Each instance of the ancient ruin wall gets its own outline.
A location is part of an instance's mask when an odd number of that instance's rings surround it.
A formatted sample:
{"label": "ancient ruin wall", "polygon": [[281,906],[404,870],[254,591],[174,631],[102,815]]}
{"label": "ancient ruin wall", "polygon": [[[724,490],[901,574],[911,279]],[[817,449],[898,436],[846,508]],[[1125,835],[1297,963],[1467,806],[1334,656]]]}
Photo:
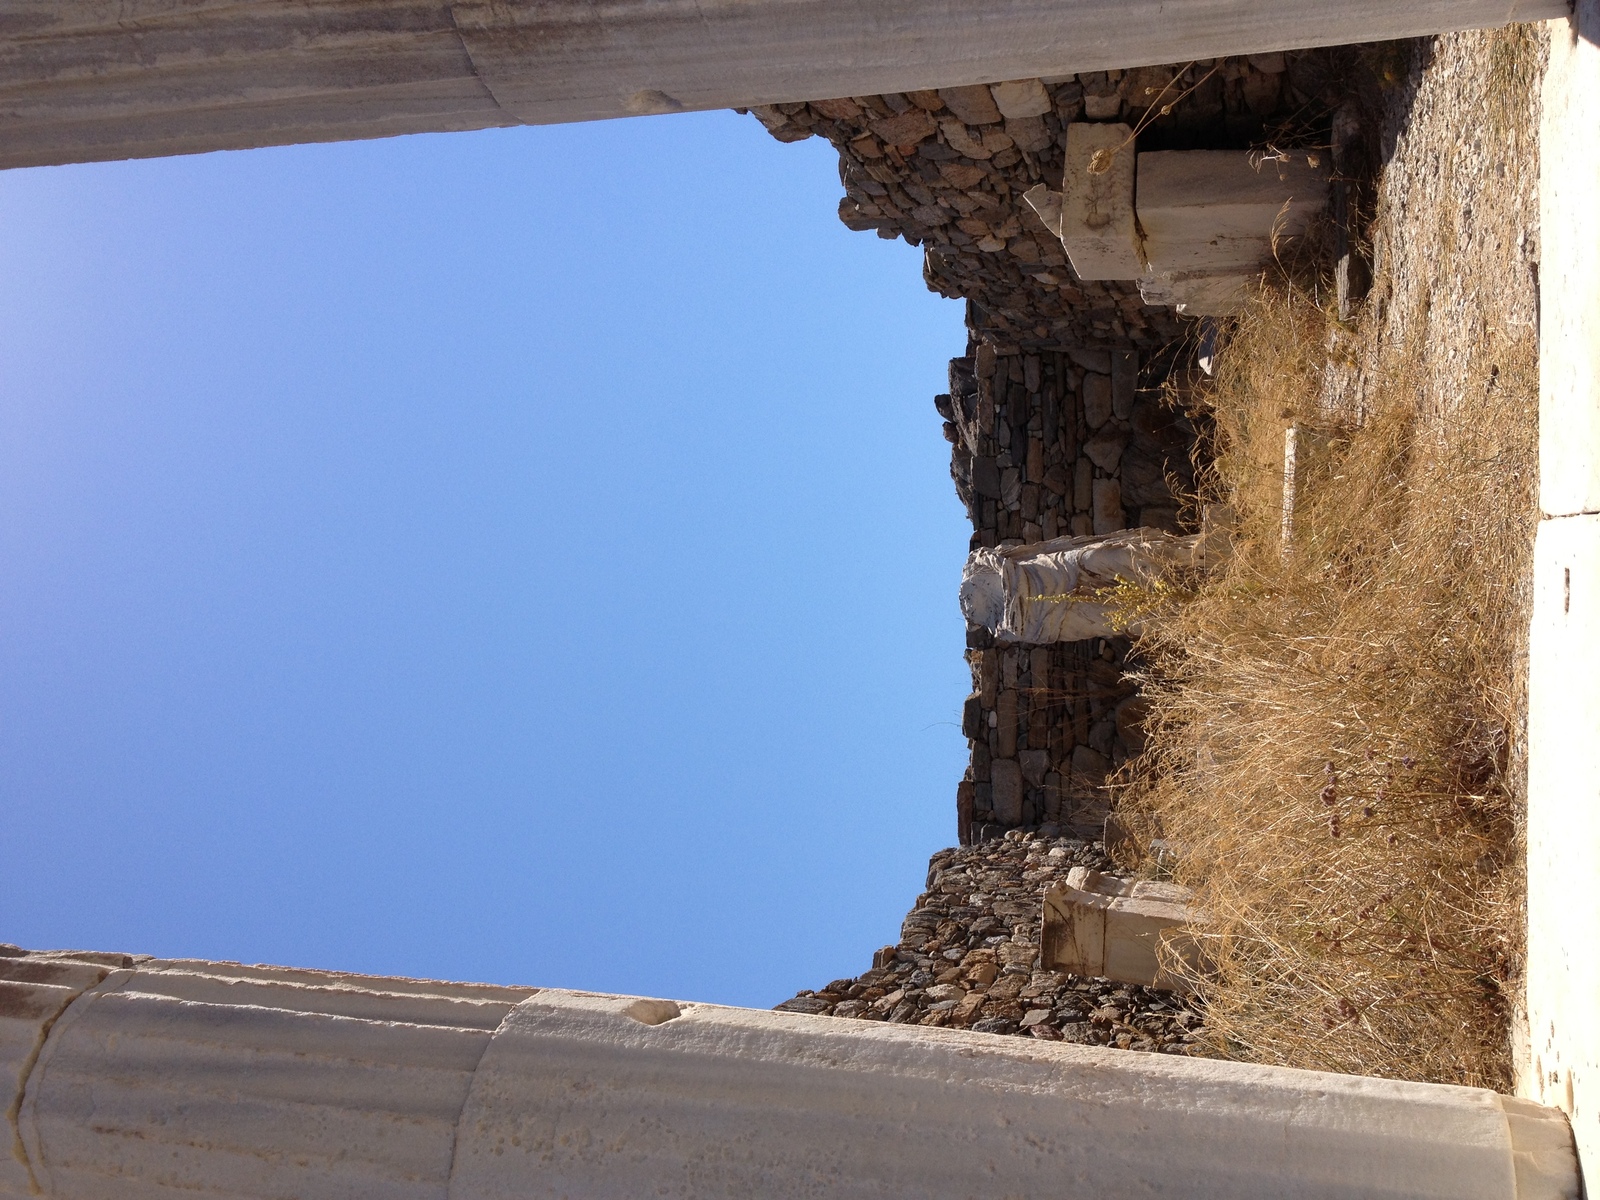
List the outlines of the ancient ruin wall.
{"label": "ancient ruin wall", "polygon": [[[1162,402],[1162,384],[1187,354],[1192,324],[1164,306],[1145,305],[1133,283],[1078,280],[1057,240],[1021,196],[1036,184],[1060,187],[1066,126],[1075,121],[1123,122],[1140,128],[1137,149],[1246,148],[1289,138],[1303,143],[1335,101],[1341,50],[1280,54],[892,95],[848,97],[754,109],[755,116],[781,141],[824,136],[840,154],[841,220],[849,227],[922,246],[929,289],[967,302],[968,352],[951,362],[949,391],[935,400],[952,448],[951,478],[973,524],[973,547],[1146,526],[1179,531],[1190,519],[1177,500],[1192,484],[1193,425]],[[964,844],[1016,827],[1096,832],[1105,812],[1105,778],[1139,747],[1139,701],[1126,677],[1128,646],[1121,638],[1046,647],[996,647],[983,629],[968,629],[973,688],[962,713],[973,758],[957,789],[958,834]]]}

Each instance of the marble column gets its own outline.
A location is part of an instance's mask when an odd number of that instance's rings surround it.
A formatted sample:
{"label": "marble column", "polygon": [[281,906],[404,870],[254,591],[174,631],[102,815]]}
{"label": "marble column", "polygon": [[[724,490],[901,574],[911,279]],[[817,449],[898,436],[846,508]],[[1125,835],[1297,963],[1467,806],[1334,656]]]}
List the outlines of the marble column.
{"label": "marble column", "polygon": [[304,1200],[473,1200],[803,1197],[1183,1196],[1190,1199],[1398,1197],[1468,1200],[1575,1200],[1579,1192],[1567,1123],[1558,1112],[1481,1090],[1369,1079],[862,1021],[558,990],[454,984],[113,955],[32,955],[10,950],[0,960],[0,1070],[16,1093],[7,1110],[12,1154],[0,1169],[0,1195],[86,1200],[254,1200],[292,1196]]}

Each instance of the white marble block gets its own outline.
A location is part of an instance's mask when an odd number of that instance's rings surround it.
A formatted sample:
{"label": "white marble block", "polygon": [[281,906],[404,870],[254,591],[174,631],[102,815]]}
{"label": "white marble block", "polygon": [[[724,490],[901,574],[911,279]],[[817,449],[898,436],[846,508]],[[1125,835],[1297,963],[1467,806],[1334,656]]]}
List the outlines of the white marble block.
{"label": "white marble block", "polygon": [[1184,981],[1169,974],[1159,952],[1165,939],[1172,953],[1192,964],[1199,964],[1198,950],[1186,931],[1198,920],[1189,890],[1176,884],[1120,879],[1081,867],[1071,870],[1065,883],[1050,888],[1044,896],[1041,941],[1042,967],[1079,975],[1165,988],[1182,988]]}
{"label": "white marble block", "polygon": [[1327,205],[1329,165],[1325,155],[1313,166],[1306,155],[1255,162],[1243,151],[1157,151],[1138,155],[1136,206],[1149,273],[1140,286],[1148,302],[1173,303],[1195,315],[1224,315],[1238,310],[1281,244],[1304,233],[1311,219]]}
{"label": "white marble block", "polygon": [[[1078,123],[1067,126],[1064,171],[1060,207],[1060,236],[1074,270],[1083,280],[1126,280],[1138,278],[1144,271],[1134,217],[1135,155],[1130,128],[1123,124]],[[1109,167],[1102,172],[1089,171],[1097,152],[1109,157]]]}

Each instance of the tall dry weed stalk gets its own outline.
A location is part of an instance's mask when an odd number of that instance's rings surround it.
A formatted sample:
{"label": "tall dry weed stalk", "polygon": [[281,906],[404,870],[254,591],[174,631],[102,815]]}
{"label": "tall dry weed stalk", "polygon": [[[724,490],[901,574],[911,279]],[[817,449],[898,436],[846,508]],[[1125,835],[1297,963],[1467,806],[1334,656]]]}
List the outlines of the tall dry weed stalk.
{"label": "tall dry weed stalk", "polygon": [[[1146,819],[1180,848],[1176,876],[1200,891],[1212,972],[1200,982],[1218,1052],[1255,1061],[1392,1077],[1508,1087],[1507,1017],[1520,964],[1522,891],[1517,772],[1525,602],[1535,513],[1537,366],[1532,338],[1491,335],[1443,403],[1417,350],[1398,348],[1365,365],[1363,411],[1347,427],[1326,410],[1324,371],[1346,337],[1304,291],[1290,288],[1263,297],[1239,323],[1218,357],[1219,375],[1201,398],[1213,425],[1212,467],[1198,500],[1231,511],[1232,557],[1178,601],[1156,602],[1143,619],[1149,748],[1132,766],[1118,804],[1130,817]],[[1298,493],[1290,545],[1280,540],[1284,431],[1295,420],[1328,435]]]}

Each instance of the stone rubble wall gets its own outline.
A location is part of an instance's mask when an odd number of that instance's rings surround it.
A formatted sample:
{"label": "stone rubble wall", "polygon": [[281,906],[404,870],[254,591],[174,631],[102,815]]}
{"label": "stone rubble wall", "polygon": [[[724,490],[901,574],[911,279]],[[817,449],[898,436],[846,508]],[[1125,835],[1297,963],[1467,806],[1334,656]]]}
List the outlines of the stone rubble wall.
{"label": "stone rubble wall", "polygon": [[1075,121],[1139,122],[1159,98],[1163,104],[1218,66],[1217,72],[1140,133],[1139,149],[1248,148],[1331,100],[1337,53],[1308,51],[1272,54],[976,86],[757,107],[751,111],[779,141],[823,136],[838,149],[844,190],[839,216],[848,227],[924,247],[927,285],[944,296],[970,301],[969,322],[976,336],[1004,353],[1029,348],[1160,349],[1183,337],[1184,323],[1167,308],[1144,305],[1133,283],[1077,280],[1059,243],[1020,196],[1036,183],[1059,189],[1064,165],[1065,126]]}
{"label": "stone rubble wall", "polygon": [[1192,1054],[1206,1039],[1202,1013],[1176,993],[1039,969],[1039,940],[1043,893],[1077,865],[1110,871],[1111,864],[1097,843],[1016,830],[976,846],[939,851],[930,860],[927,888],[904,921],[899,943],[876,952],[873,968],[856,978],[836,980],[819,991],[805,991],[777,1006],[780,1010],[874,1021],[970,1029],[974,1031],[1177,1054]]}

